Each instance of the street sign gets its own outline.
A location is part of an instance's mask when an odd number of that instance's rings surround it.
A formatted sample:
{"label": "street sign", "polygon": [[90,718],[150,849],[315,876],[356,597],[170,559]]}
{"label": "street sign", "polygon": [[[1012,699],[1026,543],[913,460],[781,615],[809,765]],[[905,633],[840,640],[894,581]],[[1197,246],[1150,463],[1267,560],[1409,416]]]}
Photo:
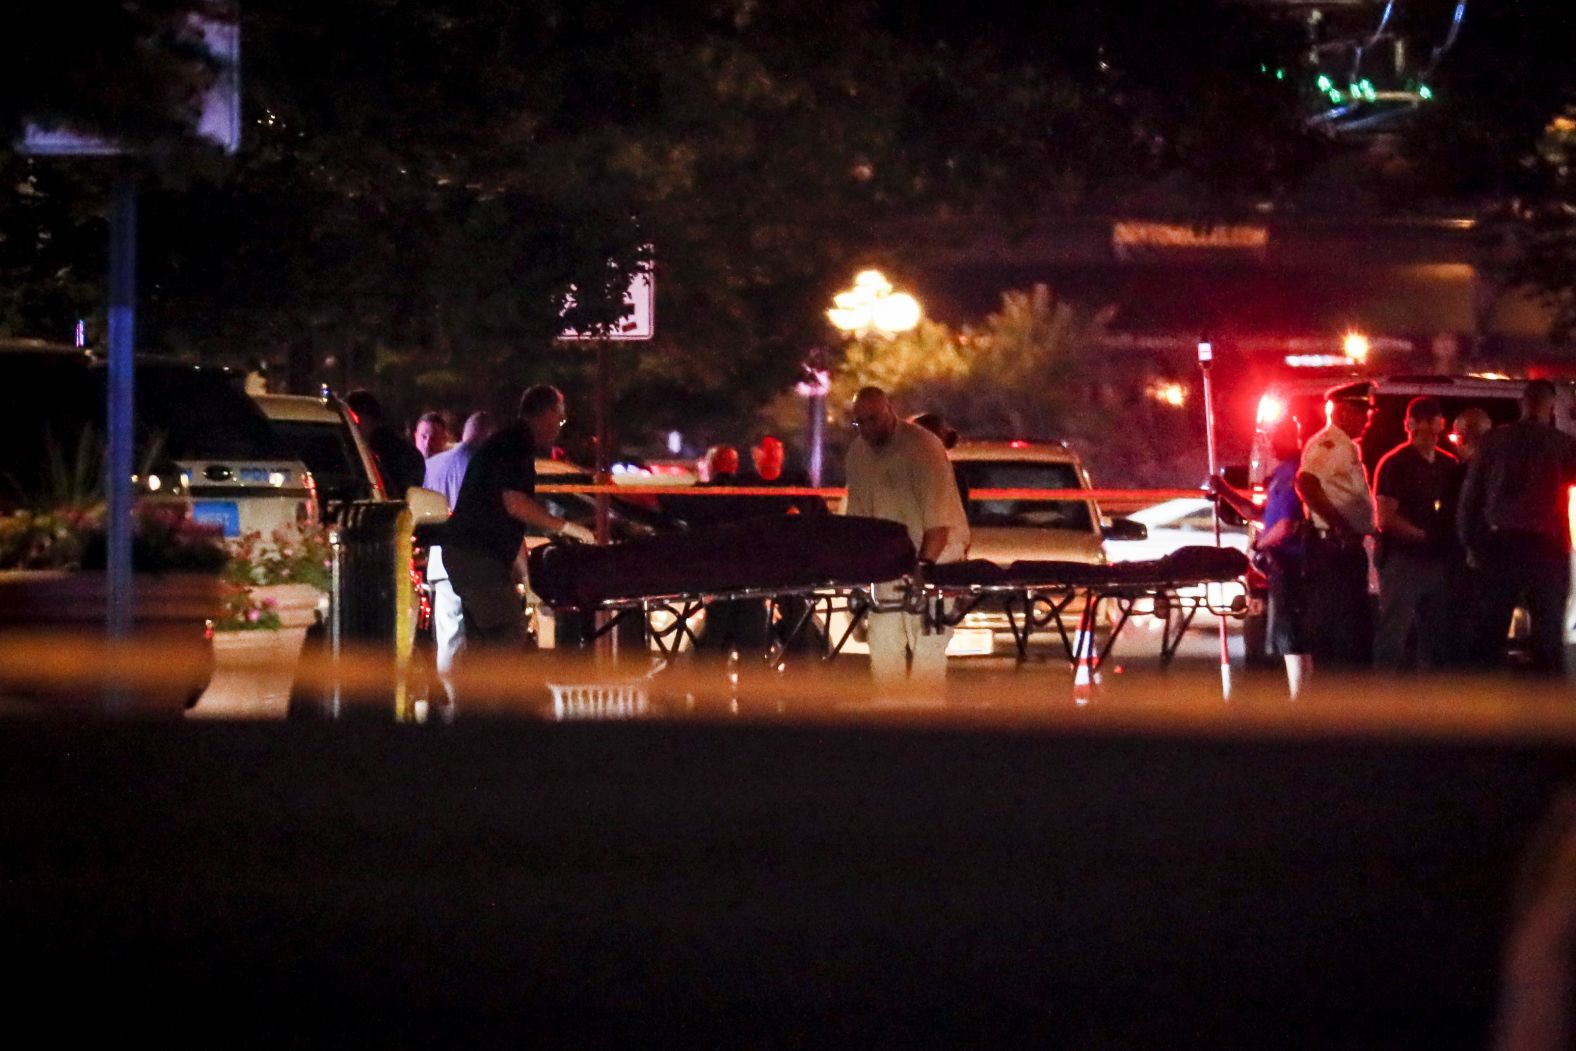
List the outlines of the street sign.
{"label": "street sign", "polygon": [[[233,154],[239,149],[241,130],[240,97],[240,27],[237,21],[223,21],[192,14],[188,20],[186,34],[194,39],[199,38],[217,66],[214,70],[202,70],[199,75],[208,81],[193,102],[201,105],[195,128],[196,136],[220,146],[226,153]],[[29,121],[16,145],[19,152],[40,155],[65,156],[112,156],[131,152],[126,145],[114,139],[97,136],[63,125],[44,127]]]}
{"label": "street sign", "polygon": [[[624,295],[624,313],[620,320],[605,331],[582,331],[566,328],[559,335],[559,339],[571,341],[640,341],[652,339],[654,334],[654,275],[649,265],[635,272]],[[574,300],[572,292],[567,298],[565,310],[573,308]]]}

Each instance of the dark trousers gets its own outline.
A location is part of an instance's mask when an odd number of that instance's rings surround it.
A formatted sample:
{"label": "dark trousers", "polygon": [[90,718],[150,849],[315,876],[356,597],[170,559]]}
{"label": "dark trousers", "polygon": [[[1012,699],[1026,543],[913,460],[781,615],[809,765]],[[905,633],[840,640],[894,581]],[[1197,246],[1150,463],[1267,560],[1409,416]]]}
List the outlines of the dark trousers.
{"label": "dark trousers", "polygon": [[445,545],[443,555],[450,582],[461,601],[467,648],[486,647],[522,647],[525,639],[523,604],[516,588],[511,566],[495,557],[470,549]]}
{"label": "dark trousers", "polygon": [[1303,560],[1300,556],[1295,558],[1274,558],[1267,569],[1268,595],[1268,638],[1270,652],[1278,656],[1308,653],[1308,648],[1303,623],[1306,617],[1306,584]]}
{"label": "dark trousers", "polygon": [[1508,616],[1495,621],[1496,614],[1486,608],[1487,575],[1481,566],[1468,566],[1464,555],[1457,555],[1447,566],[1448,594],[1447,603],[1454,619],[1454,665],[1469,669],[1485,669],[1496,665],[1503,659],[1509,623]]}
{"label": "dark trousers", "polygon": [[1418,667],[1437,669],[1456,663],[1454,655],[1457,649],[1449,600],[1449,583],[1445,558],[1404,551],[1391,551],[1385,557],[1379,571],[1380,588],[1373,660],[1378,667],[1392,669]]}
{"label": "dark trousers", "polygon": [[1303,622],[1305,649],[1320,664],[1352,668],[1369,667],[1372,661],[1372,609],[1367,590],[1368,558],[1360,541],[1317,536],[1310,541],[1307,554],[1305,615]]}
{"label": "dark trousers", "polygon": [[1570,585],[1570,550],[1562,538],[1527,532],[1497,530],[1488,534],[1477,551],[1482,589],[1479,608],[1485,639],[1496,626],[1501,650],[1515,608],[1519,605],[1526,609],[1531,619],[1531,653],[1533,670],[1559,675],[1565,671],[1565,614]]}

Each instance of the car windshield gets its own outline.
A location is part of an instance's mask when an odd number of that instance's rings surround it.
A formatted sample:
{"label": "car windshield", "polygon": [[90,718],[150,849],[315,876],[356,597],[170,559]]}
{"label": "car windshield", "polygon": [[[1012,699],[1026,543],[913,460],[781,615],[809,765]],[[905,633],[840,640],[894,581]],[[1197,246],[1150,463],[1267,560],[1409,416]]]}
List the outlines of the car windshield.
{"label": "car windshield", "polygon": [[[1031,527],[1091,531],[1094,527],[1090,506],[1086,501],[1026,499],[976,499],[972,494],[966,511],[970,525],[984,527]],[[989,489],[1083,489],[1076,466],[1070,463],[1012,461],[955,461],[954,466],[972,492]]]}
{"label": "car windshield", "polygon": [[343,425],[327,421],[277,420],[273,420],[273,429],[293,456],[303,461],[311,471],[321,492],[329,499],[358,501],[372,499],[372,488],[347,428]]}

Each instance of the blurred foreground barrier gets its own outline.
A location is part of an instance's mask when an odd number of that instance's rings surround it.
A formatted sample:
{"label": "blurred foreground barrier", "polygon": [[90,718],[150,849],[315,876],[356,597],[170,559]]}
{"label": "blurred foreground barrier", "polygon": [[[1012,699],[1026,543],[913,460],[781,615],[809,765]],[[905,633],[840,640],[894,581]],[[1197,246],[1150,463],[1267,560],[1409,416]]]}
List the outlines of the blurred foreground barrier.
{"label": "blurred foreground barrier", "polygon": [[[815,724],[870,723],[991,730],[1039,729],[1181,735],[1272,736],[1297,739],[1354,738],[1576,743],[1576,699],[1539,681],[1509,678],[1321,676],[1305,699],[1289,702],[1280,673],[1248,676],[1230,704],[1220,701],[1216,676],[1202,671],[1132,672],[1110,677],[1095,699],[1080,706],[1069,691],[1072,671],[1056,664],[1023,670],[974,671],[949,677],[945,696],[881,693],[862,662],[793,664],[787,669],[700,659],[654,664],[643,654],[619,662],[578,651],[544,651],[518,654],[473,654],[459,667],[460,718],[639,718],[658,721],[759,721]],[[0,714],[47,716],[94,709],[39,698],[97,698],[108,685],[162,696],[208,671],[202,648],[169,646],[166,638],[144,635],[118,644],[84,636],[5,633],[0,639]],[[337,686],[345,713],[365,712],[387,717],[400,685],[385,645],[346,646],[337,662],[326,649],[303,655],[297,677],[303,689],[327,694]],[[180,707],[165,704],[137,712],[179,713]]]}
{"label": "blurred foreground barrier", "polygon": [[[643,496],[692,496],[706,498],[738,496],[767,497],[819,497],[830,502],[840,501],[846,494],[846,489],[836,487],[668,485],[570,484],[541,483],[536,487],[538,493],[567,493],[617,496],[631,498]],[[1199,488],[1108,488],[1086,489],[1010,488],[982,488],[970,489],[970,498],[988,500],[1029,499],[1040,500],[1092,500],[1115,503],[1135,503],[1140,506],[1180,498],[1197,498],[1206,494]]]}

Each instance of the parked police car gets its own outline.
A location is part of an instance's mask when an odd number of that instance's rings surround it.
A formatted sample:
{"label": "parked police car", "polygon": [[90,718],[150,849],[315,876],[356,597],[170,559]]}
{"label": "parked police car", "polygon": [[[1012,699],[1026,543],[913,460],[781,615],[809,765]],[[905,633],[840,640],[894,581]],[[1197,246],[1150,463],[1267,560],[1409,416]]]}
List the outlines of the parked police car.
{"label": "parked police car", "polygon": [[[267,535],[280,526],[318,519],[312,479],[305,465],[288,451],[230,371],[141,356],[135,368],[135,470],[144,493],[184,492],[190,498],[195,520],[213,523],[229,538],[254,530]],[[0,507],[38,500],[55,484],[54,465],[74,457],[80,445],[103,448],[107,369],[102,358],[84,350],[24,342],[0,344],[0,384],[13,395],[6,412],[0,415]]]}

